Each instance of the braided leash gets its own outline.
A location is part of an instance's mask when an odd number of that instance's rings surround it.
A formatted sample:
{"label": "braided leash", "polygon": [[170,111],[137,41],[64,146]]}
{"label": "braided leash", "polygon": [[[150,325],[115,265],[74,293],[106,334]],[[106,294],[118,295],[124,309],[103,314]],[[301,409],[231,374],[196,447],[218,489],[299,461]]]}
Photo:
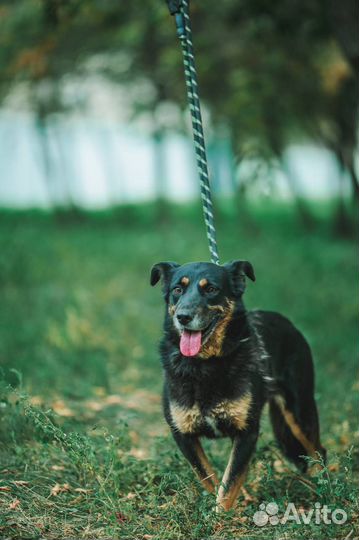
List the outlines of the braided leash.
{"label": "braided leash", "polygon": [[188,0],[167,0],[171,14],[175,16],[178,36],[180,40],[182,48],[187,94],[190,109],[197,166],[199,175],[202,204],[211,260],[214,264],[219,264],[219,258],[216,237],[213,208],[209,179],[207,159],[198,89],[197,77],[195,63]]}

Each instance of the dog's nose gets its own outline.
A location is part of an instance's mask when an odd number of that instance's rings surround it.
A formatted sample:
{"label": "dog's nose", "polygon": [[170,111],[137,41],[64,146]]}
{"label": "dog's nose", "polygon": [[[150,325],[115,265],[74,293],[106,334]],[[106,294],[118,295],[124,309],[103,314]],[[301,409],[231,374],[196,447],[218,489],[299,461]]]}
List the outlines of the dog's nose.
{"label": "dog's nose", "polygon": [[178,321],[183,325],[185,325],[192,321],[193,317],[193,316],[188,313],[182,312],[184,313],[178,313],[177,316]]}

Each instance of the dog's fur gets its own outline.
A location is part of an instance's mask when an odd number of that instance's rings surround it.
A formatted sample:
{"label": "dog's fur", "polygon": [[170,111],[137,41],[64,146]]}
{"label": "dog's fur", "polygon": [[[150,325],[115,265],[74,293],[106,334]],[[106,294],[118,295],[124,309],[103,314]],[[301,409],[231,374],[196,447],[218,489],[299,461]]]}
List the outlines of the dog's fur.
{"label": "dog's fur", "polygon": [[[303,456],[325,459],[325,450],[320,443],[318,415],[314,395],[314,378],[312,356],[307,341],[288,319],[277,313],[265,311],[246,312],[241,298],[245,289],[245,276],[255,281],[252,265],[246,261],[234,261],[223,266],[207,263],[191,263],[181,266],[176,263],[164,262],[154,265],[151,272],[151,284],[155,285],[161,278],[166,308],[163,337],[160,348],[165,377],[163,398],[164,414],[177,444],[198,475],[204,487],[211,492],[217,489],[217,508],[228,510],[234,506],[243,482],[257,440],[261,413],[265,402],[269,402],[270,415],[275,436],[283,453],[305,472],[308,463]],[[227,437],[232,439],[233,445],[228,464],[220,485],[200,443],[200,437]],[[196,356],[183,356],[179,344],[182,332],[202,331],[202,347]]]}

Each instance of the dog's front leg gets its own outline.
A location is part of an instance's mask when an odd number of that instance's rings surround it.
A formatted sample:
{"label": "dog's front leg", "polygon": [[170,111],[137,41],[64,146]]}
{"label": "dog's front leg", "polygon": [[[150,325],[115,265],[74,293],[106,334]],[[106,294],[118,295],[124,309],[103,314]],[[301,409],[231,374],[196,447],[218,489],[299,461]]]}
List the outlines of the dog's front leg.
{"label": "dog's front leg", "polygon": [[201,445],[199,438],[191,435],[183,434],[177,431],[173,431],[173,435],[176,442],[183,454],[193,467],[199,478],[203,486],[208,492],[213,493],[216,487],[219,483],[218,479]]}
{"label": "dog's front leg", "polygon": [[226,510],[230,510],[235,504],[241,488],[244,482],[248,465],[252,454],[255,448],[258,435],[257,431],[241,432],[233,438],[233,444],[229,460],[218,491],[216,511]]}

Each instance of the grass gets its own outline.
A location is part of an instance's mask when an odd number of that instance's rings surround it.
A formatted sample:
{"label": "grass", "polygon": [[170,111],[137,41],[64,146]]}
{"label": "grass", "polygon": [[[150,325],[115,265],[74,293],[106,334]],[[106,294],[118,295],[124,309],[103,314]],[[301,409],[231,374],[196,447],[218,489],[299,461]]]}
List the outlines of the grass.
{"label": "grass", "polygon": [[[354,444],[358,436],[358,383],[356,374],[358,303],[354,242],[332,236],[325,209],[318,209],[316,223],[310,232],[303,230],[289,207],[254,207],[240,210],[240,220],[230,204],[224,204],[219,213],[219,243],[222,260],[245,257],[253,263],[257,276],[256,284],[249,284],[246,294],[247,306],[281,311],[290,317],[308,337],[314,351],[323,442],[329,452],[328,466],[314,478],[302,477],[282,457],[274,444],[266,413],[263,418],[262,432],[247,484],[247,492],[236,509],[225,515],[213,512],[214,496],[204,494],[172,441],[162,417],[160,399],[162,376],[156,347],[161,334],[163,308],[160,291],[149,286],[150,265],[161,260],[208,260],[200,208],[194,207],[171,208],[159,224],[151,207],[121,208],[109,214],[52,217],[34,213],[1,213],[0,218],[0,282],[2,303],[0,313],[0,360],[1,364],[0,411],[0,536],[14,538],[143,538],[147,540],[217,538],[353,538],[358,535],[358,448]],[[344,525],[298,524],[255,526],[252,519],[260,504],[276,501],[282,513],[290,500],[306,511],[318,503],[346,509],[349,519]],[[215,466],[223,471],[230,448],[228,440],[205,443]]]}

